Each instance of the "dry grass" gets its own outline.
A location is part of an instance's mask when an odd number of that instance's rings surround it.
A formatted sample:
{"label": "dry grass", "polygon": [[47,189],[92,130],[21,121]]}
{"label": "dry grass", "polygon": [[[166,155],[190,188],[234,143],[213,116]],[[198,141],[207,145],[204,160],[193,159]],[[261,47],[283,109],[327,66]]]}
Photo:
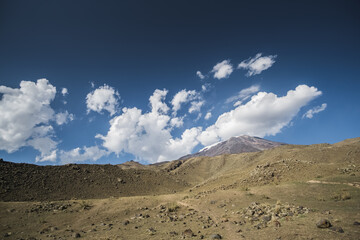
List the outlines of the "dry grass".
{"label": "dry grass", "polygon": [[[359,239],[360,229],[352,223],[360,220],[360,188],[343,184],[359,181],[360,177],[342,174],[339,170],[352,164],[360,167],[360,158],[352,154],[346,155],[351,149],[354,154],[360,147],[359,141],[347,141],[347,143],[335,145],[330,148],[328,145],[306,146],[287,146],[258,153],[252,153],[206,158],[191,159],[169,173],[166,178],[184,181],[189,184],[183,191],[180,190],[173,194],[161,195],[162,190],[153,189],[153,194],[145,196],[121,196],[117,198],[89,199],[57,202],[72,204],[65,210],[36,212],[28,211],[39,202],[0,202],[0,239],[11,231],[11,235],[5,239],[50,239],[50,235],[57,239],[72,239],[74,233],[80,233],[82,239],[177,239],[183,238],[182,233],[189,228],[197,236],[192,239],[209,239],[212,234],[219,234],[226,239]],[[242,210],[254,202],[276,205],[276,211],[280,212],[280,205],[288,204],[310,208],[310,213],[284,217],[281,221],[281,227],[276,227],[271,220],[266,228],[258,229],[249,221],[240,224]],[[328,218],[334,226],[344,228],[345,234],[316,228],[316,222],[322,218]],[[339,184],[309,183],[307,181],[315,179],[320,176],[323,181],[330,180]],[[258,181],[259,177],[254,169],[262,174],[262,182]],[[119,189],[131,183],[127,177],[127,183],[119,185]],[[275,172],[274,178],[269,174],[265,171]],[[159,206],[166,206],[167,211],[162,211]],[[266,168],[257,166],[263,165],[270,163]],[[170,185],[161,186],[173,190]],[[270,178],[263,178],[264,174]]]}

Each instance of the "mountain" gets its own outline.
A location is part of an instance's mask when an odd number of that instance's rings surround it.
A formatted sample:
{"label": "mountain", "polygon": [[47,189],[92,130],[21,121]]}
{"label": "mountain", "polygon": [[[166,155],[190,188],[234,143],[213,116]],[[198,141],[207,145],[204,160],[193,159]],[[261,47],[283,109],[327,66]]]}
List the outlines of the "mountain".
{"label": "mountain", "polygon": [[263,139],[258,137],[254,137],[245,135],[242,136],[232,137],[228,140],[219,142],[203,148],[199,152],[192,154],[186,155],[180,158],[180,160],[190,159],[188,158],[203,156],[207,156],[211,157],[226,154],[234,154],[248,152],[255,152],[264,150],[276,147],[282,145],[286,144]]}

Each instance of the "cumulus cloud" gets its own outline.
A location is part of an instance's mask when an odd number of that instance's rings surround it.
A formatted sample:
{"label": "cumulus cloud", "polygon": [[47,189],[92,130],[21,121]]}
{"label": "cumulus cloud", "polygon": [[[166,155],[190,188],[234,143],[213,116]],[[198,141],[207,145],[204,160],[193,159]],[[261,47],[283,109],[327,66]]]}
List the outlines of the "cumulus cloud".
{"label": "cumulus cloud", "polygon": [[[173,138],[171,132],[173,127],[182,125],[182,119],[178,118],[173,118],[166,114],[169,108],[164,101],[167,94],[167,90],[161,90],[157,89],[149,99],[150,103],[151,111],[144,113],[139,108],[123,108],[121,115],[117,116],[110,120],[110,128],[105,136],[98,134],[96,137],[103,140],[103,146],[111,152],[118,154],[125,152],[135,155],[138,159],[145,160],[151,163],[176,159],[184,155],[191,153],[192,149],[199,143],[196,138],[202,128],[193,128],[185,130],[180,138]],[[179,102],[177,99],[175,102]],[[175,103],[173,106],[177,106]]]}
{"label": "cumulus cloud", "polygon": [[212,117],[212,113],[211,112],[207,112],[204,118],[206,120],[210,119]]}
{"label": "cumulus cloud", "polygon": [[206,77],[199,71],[197,71],[196,74],[200,79],[204,79]]}
{"label": "cumulus cloud", "polygon": [[[285,96],[278,96],[273,93],[259,92],[259,87],[256,85],[238,92],[236,99],[243,99],[253,95],[247,103],[238,106],[234,109],[219,116],[215,123],[204,130],[200,127],[193,127],[185,130],[180,137],[176,138],[172,135],[172,128],[183,126],[183,118],[178,118],[167,113],[169,108],[165,102],[167,90],[155,90],[152,96],[149,98],[151,110],[150,112],[143,113],[141,109],[135,108],[123,108],[122,113],[110,120],[110,128],[105,136],[98,134],[96,137],[103,140],[103,147],[109,151],[118,154],[125,152],[135,155],[137,159],[144,160],[152,163],[176,159],[191,152],[197,144],[209,145],[216,142],[227,139],[233,136],[245,134],[262,137],[279,133],[284,127],[289,125],[291,121],[298,113],[300,109],[322,93],[317,88],[304,85],[299,85],[293,90],[288,91]],[[212,117],[211,112],[208,110],[205,119]],[[187,93],[185,89],[182,94]],[[182,102],[176,99],[175,102]],[[173,104],[173,107],[179,105]]]}
{"label": "cumulus cloud", "polygon": [[179,118],[181,117],[174,117],[176,118],[172,118],[170,121],[170,125],[173,127],[178,127],[176,128],[183,126],[183,117]]}
{"label": "cumulus cloud", "polygon": [[[46,136],[51,134],[53,130],[49,123],[54,118],[54,112],[49,103],[55,98],[56,88],[49,83],[47,79],[40,79],[35,82],[27,81],[21,81],[20,88],[11,88],[4,86],[0,86],[0,93],[2,96],[0,103],[0,111],[1,115],[0,120],[0,150],[4,150],[11,153],[17,150],[21,147],[30,145],[37,146],[36,149],[40,150],[40,146],[35,143]],[[51,149],[57,145],[53,142],[49,141],[50,142],[44,142],[45,145],[49,145],[49,150],[45,154],[49,154]]]}
{"label": "cumulus cloud", "polygon": [[228,98],[225,102],[228,103],[232,103],[230,102],[238,101],[233,105],[236,106],[241,105],[241,103],[249,98],[255,93],[256,93],[260,90],[260,86],[258,85],[252,85],[251,87],[243,89],[237,94],[233,96]]}
{"label": "cumulus cloud", "polygon": [[313,118],[313,115],[323,111],[326,109],[327,105],[328,104],[324,103],[320,106],[317,106],[307,111],[302,117],[302,118],[306,118],[305,117],[310,119]]}
{"label": "cumulus cloud", "polygon": [[36,157],[35,161],[38,162],[56,162],[57,158],[57,150],[54,150],[52,151],[48,154],[43,154],[43,152],[40,156],[36,156]]}
{"label": "cumulus cloud", "polygon": [[224,78],[228,78],[233,71],[233,66],[231,65],[229,60],[225,60],[221,62],[216,64],[213,68],[211,72],[214,73],[214,78],[220,79]]}
{"label": "cumulus cloud", "polygon": [[237,68],[239,69],[239,68],[243,69],[248,70],[247,74],[245,75],[250,76],[251,76],[259,74],[263,71],[271,67],[275,62],[276,55],[271,55],[262,57],[262,55],[261,53],[257,53],[255,57],[245,60],[240,63]]}
{"label": "cumulus cloud", "polygon": [[88,160],[92,161],[96,161],[102,157],[108,155],[106,154],[110,154],[106,151],[107,150],[101,149],[97,146],[88,147],[84,146],[83,148],[76,148],[69,151],[60,151],[60,159],[62,164],[72,163],[83,162]]}
{"label": "cumulus cloud", "polygon": [[238,106],[234,109],[219,116],[215,124],[209,127],[201,133],[198,139],[204,146],[217,142],[221,140],[225,140],[233,136],[242,135],[246,134],[247,135],[263,137],[269,135],[274,135],[280,132],[282,128],[288,125],[293,118],[303,106],[307,105],[313,99],[322,94],[323,93],[316,88],[305,85],[298,85],[295,90],[288,91],[286,96],[279,97],[273,93],[260,92],[253,96],[246,104]]}
{"label": "cumulus cloud", "polygon": [[61,92],[63,96],[66,96],[68,93],[68,89],[66,88],[62,88]]}
{"label": "cumulus cloud", "polygon": [[119,93],[116,91],[111,87],[105,84],[102,86],[87,94],[86,100],[87,108],[87,112],[94,111],[100,113],[104,110],[109,112],[111,116],[115,114],[119,103],[118,101],[120,97]]}
{"label": "cumulus cloud", "polygon": [[[52,124],[56,122],[59,126],[73,120],[73,114],[68,113],[68,111],[57,113],[51,108],[50,104],[54,99],[56,95],[56,88],[46,79],[40,79],[35,82],[27,81],[21,81],[19,88],[12,88],[4,86],[0,86],[0,110],[1,115],[0,120],[0,149],[12,153],[18,150],[22,147],[29,146],[40,152],[40,155],[36,157],[35,162],[41,162],[47,161],[54,162],[57,160],[57,146],[58,144]],[[66,92],[62,89],[62,95]]]}
{"label": "cumulus cloud", "polygon": [[190,102],[189,114],[190,113],[194,113],[192,112],[200,111],[201,106],[205,103],[202,99],[200,94],[197,91],[193,90],[188,90],[184,89],[176,93],[171,102],[172,106],[173,113],[175,116],[180,109],[182,104],[188,103]]}
{"label": "cumulus cloud", "polygon": [[74,119],[74,115],[73,114],[69,114],[67,110],[65,112],[61,112],[56,114],[55,116],[55,120],[58,125],[62,125],[68,123],[68,122],[73,120]]}
{"label": "cumulus cloud", "polygon": [[55,162],[57,157],[57,152],[56,148],[58,143],[49,136],[48,136],[41,134],[27,141],[27,144],[40,152],[40,156],[36,156],[35,162],[41,162],[48,161]]}
{"label": "cumulus cloud", "polygon": [[199,112],[202,106],[204,105],[205,101],[194,101],[190,103],[192,104],[191,105],[189,109],[189,113]]}
{"label": "cumulus cloud", "polygon": [[166,96],[168,92],[168,90],[164,89],[162,90],[156,89],[153,94],[149,99],[152,110],[157,113],[162,113],[166,114],[169,110],[169,108],[165,102],[164,101]]}

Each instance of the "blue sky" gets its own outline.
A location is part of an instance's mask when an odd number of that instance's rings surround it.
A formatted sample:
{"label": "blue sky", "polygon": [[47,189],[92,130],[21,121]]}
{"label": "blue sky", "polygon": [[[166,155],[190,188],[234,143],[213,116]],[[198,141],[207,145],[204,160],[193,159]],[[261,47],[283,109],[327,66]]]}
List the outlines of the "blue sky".
{"label": "blue sky", "polygon": [[360,31],[359,1],[126,1],[16,1],[0,1],[0,157],[8,161],[40,164],[91,163],[120,163],[133,159],[145,164],[176,159],[212,143],[243,134],[253,135],[276,141],[294,144],[332,143],[359,136],[360,130],[359,123],[360,113],[358,93],[360,89],[359,75]]}

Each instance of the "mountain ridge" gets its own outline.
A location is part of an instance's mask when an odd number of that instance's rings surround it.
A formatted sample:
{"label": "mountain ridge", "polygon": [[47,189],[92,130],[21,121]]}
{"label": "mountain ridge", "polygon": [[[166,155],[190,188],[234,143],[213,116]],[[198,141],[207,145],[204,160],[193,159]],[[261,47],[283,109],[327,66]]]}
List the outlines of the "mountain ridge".
{"label": "mountain ridge", "polygon": [[257,137],[254,137],[246,135],[232,137],[227,140],[216,143],[205,147],[198,152],[193,154],[189,154],[181,157],[179,160],[183,160],[188,159],[194,157],[205,156],[212,157],[221,155],[226,154],[235,154],[249,152],[256,152],[276,147],[283,145],[287,145],[284,143],[276,142]]}

